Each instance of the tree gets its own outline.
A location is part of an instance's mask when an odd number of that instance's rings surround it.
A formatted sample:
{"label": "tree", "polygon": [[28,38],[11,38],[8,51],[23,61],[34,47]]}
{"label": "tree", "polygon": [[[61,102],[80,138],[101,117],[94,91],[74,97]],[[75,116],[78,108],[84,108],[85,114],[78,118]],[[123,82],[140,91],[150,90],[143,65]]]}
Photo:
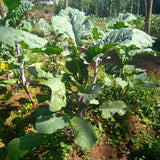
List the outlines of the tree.
{"label": "tree", "polygon": [[144,0],[145,4],[145,32],[149,34],[150,34],[151,28],[151,20],[152,12],[153,4],[153,0]]}
{"label": "tree", "polygon": [[68,6],[68,0],[65,0],[65,8],[69,7]]}
{"label": "tree", "polygon": [[137,4],[138,2],[137,7],[137,15],[139,15],[140,4],[140,0],[138,0]]}

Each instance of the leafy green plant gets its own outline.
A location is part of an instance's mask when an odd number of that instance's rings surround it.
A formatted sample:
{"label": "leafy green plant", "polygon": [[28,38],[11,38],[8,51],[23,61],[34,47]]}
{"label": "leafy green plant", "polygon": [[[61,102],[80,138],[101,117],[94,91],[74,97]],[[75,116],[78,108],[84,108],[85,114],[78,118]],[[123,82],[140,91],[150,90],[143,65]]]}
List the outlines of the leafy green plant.
{"label": "leafy green plant", "polygon": [[16,0],[14,1],[8,0],[4,0],[4,3],[7,8],[7,15],[5,19],[5,26],[16,28],[20,23],[22,19],[26,13],[28,11],[34,6],[31,2],[25,1]]}
{"label": "leafy green plant", "polygon": [[[68,53],[65,64],[67,71],[66,73],[59,74],[48,73],[37,67],[32,68],[35,75],[42,79],[43,79],[42,84],[50,88],[51,92],[51,96],[49,108],[39,108],[36,113],[36,123],[35,127],[38,132],[33,135],[40,139],[34,145],[35,137],[34,141],[30,133],[20,138],[12,140],[8,145],[9,149],[7,157],[12,159],[12,153],[15,152],[19,153],[14,158],[15,160],[24,156],[28,152],[34,149],[38,143],[40,143],[46,138],[59,130],[63,130],[65,126],[70,127],[73,132],[75,137],[74,141],[82,150],[91,151],[97,139],[95,129],[91,122],[86,119],[84,113],[90,105],[90,110],[93,110],[92,105],[96,106],[96,110],[101,111],[104,118],[110,118],[117,114],[124,115],[127,107],[123,100],[124,95],[126,95],[129,87],[139,82],[144,80],[145,75],[144,71],[133,68],[129,70],[129,62],[135,54],[145,53],[137,48],[144,48],[152,45],[153,41],[152,38],[143,32],[132,28],[120,28],[125,25],[116,24],[122,26],[118,29],[111,29],[106,33],[95,27],[84,14],[84,13],[72,8],[68,8],[63,10],[56,16],[52,18],[52,24],[54,28],[59,34],[61,36],[67,39],[67,44],[64,48],[64,44],[62,41],[59,45],[51,44],[47,44],[45,48],[35,49],[32,51],[45,53],[49,55],[58,55],[67,48]],[[112,67],[113,70],[109,70],[107,65],[104,71],[108,75],[110,74],[112,78],[107,77],[104,82],[97,82],[98,67],[104,70],[99,66],[101,58],[103,58],[114,48],[116,48],[121,63],[120,70],[116,67],[116,69]],[[76,100],[75,107],[78,114],[71,117],[67,116],[63,111],[66,107],[70,97],[74,96]],[[103,101],[98,101],[98,96],[108,93],[110,89],[117,90],[118,98],[111,101],[107,98]],[[27,136],[27,140],[32,140],[33,145],[27,146],[24,150],[23,147],[24,143]],[[90,79],[89,75],[89,67],[93,64],[94,73]],[[72,93],[71,87],[76,87],[76,91]],[[85,42],[87,42],[92,45],[87,46]],[[12,148],[14,143],[17,148]],[[81,50],[86,47],[84,51]],[[144,39],[145,43],[142,43]],[[23,145],[21,146],[21,140]]]}

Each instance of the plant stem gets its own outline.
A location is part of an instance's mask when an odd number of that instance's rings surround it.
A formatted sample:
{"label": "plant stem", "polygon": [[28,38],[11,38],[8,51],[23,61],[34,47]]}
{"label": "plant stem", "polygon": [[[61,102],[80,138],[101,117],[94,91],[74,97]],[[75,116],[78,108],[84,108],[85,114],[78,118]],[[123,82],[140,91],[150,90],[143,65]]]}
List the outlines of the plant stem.
{"label": "plant stem", "polygon": [[9,74],[9,72],[7,72],[7,80],[9,80],[10,79]]}
{"label": "plant stem", "polygon": [[96,79],[98,71],[97,66],[99,65],[98,61],[98,57],[97,56],[95,60],[94,73],[94,77],[93,84],[97,83],[96,82]]}
{"label": "plant stem", "polygon": [[[22,84],[25,91],[29,97],[33,105],[34,105],[33,99],[31,95],[28,91],[26,85],[26,80],[24,72],[24,59],[20,60],[22,59],[18,58],[18,62],[22,63],[20,65],[20,69]],[[17,44],[17,54],[20,55],[21,55],[20,44]]]}

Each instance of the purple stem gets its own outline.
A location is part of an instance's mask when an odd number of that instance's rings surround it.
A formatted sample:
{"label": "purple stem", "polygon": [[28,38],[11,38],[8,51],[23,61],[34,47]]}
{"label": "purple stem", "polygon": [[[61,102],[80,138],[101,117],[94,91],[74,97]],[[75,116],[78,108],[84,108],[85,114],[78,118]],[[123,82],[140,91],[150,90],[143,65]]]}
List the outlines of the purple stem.
{"label": "purple stem", "polygon": [[98,71],[97,66],[99,65],[98,58],[97,56],[95,60],[94,73],[94,77],[93,84],[97,83],[96,82],[96,79]]}
{"label": "purple stem", "polygon": [[79,118],[83,117],[83,105],[84,105],[82,101],[83,97],[83,95],[80,95],[78,98],[78,103],[79,101],[78,105],[78,109],[77,113],[78,117],[81,117]]}
{"label": "purple stem", "polygon": [[9,80],[10,79],[9,74],[9,72],[7,72],[7,80]]}
{"label": "purple stem", "polygon": [[[24,59],[20,60],[22,59],[18,58],[18,62],[22,63],[20,65],[20,69],[22,84],[25,91],[29,97],[33,105],[35,103],[33,102],[31,94],[28,92],[26,85],[26,80],[24,70]],[[20,44],[17,44],[17,54],[20,55],[21,55]]]}

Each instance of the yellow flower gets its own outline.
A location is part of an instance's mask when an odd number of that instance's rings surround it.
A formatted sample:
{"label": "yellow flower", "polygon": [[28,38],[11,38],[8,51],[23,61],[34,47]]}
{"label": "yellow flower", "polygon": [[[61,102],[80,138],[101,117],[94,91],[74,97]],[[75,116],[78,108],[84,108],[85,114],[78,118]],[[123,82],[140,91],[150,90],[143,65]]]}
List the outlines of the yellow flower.
{"label": "yellow flower", "polygon": [[13,68],[13,64],[12,63],[10,64],[6,63],[8,62],[2,61],[2,63],[0,65],[0,70],[11,70]]}
{"label": "yellow flower", "polygon": [[0,69],[3,70],[5,69],[6,63],[7,62],[2,62],[0,65]]}

